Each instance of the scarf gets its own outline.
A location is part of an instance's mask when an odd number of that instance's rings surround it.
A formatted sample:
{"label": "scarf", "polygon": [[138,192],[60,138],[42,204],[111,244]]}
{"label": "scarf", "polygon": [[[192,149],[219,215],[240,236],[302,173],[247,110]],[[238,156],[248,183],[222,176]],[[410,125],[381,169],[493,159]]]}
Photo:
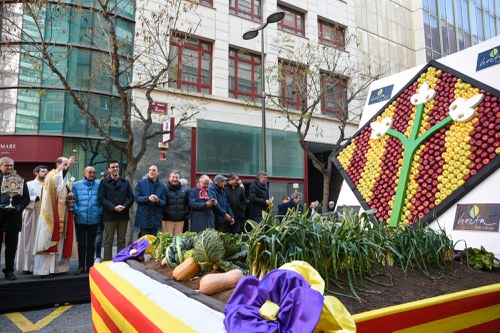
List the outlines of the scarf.
{"label": "scarf", "polygon": [[208,201],[209,199],[208,195],[207,190],[203,189],[201,185],[198,182],[197,187],[200,191],[199,195],[201,200]]}

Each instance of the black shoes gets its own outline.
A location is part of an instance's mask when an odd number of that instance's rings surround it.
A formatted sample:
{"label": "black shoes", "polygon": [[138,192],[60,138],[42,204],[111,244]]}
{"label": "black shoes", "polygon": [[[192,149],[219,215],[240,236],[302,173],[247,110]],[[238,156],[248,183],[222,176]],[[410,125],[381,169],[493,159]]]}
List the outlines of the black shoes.
{"label": "black shoes", "polygon": [[85,273],[85,269],[83,267],[79,267],[75,270],[74,275],[80,275],[84,273]]}
{"label": "black shoes", "polygon": [[13,281],[17,279],[14,273],[12,272],[5,272],[5,279],[11,281]]}

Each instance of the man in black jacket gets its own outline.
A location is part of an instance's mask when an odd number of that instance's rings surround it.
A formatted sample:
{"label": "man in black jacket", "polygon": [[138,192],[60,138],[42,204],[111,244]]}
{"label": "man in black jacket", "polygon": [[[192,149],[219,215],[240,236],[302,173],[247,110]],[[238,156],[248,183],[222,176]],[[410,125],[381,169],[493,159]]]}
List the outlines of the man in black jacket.
{"label": "man in black jacket", "polygon": [[229,182],[225,187],[227,197],[232,211],[234,215],[235,223],[230,225],[229,232],[233,234],[242,233],[245,214],[246,202],[245,190],[243,186],[239,184],[239,179],[238,175],[234,174],[230,174],[228,178]]}
{"label": "man in black jacket", "polygon": [[257,179],[250,185],[249,192],[249,218],[259,223],[262,219],[262,212],[267,210],[268,206],[272,204],[271,200],[269,198],[269,192],[267,188],[267,173],[262,171],[257,174]]}
{"label": "man in black jacket", "polygon": [[125,238],[129,217],[129,210],[133,204],[134,200],[134,194],[130,183],[125,179],[119,176],[119,165],[118,161],[113,160],[108,162],[108,170],[111,174],[101,182],[98,195],[100,204],[103,206],[103,213],[102,218],[104,227],[103,248],[104,246],[103,260],[111,260],[112,256],[112,249],[115,231],[117,235],[117,253],[121,251],[125,246]]}
{"label": "man in black jacket", "polygon": [[[5,280],[16,280],[16,276],[14,274],[14,263],[17,247],[19,233],[22,227],[22,212],[27,207],[30,202],[29,190],[28,190],[26,182],[23,181],[23,191],[22,195],[16,195],[12,197],[12,205],[15,208],[6,208],[10,202],[10,196],[1,192],[0,199],[0,240],[2,240],[5,234],[5,268],[2,270],[5,275]],[[13,173],[14,169],[14,161],[8,157],[4,157],[0,159],[0,186],[2,183],[4,177]]]}
{"label": "man in black jacket", "polygon": [[174,235],[177,235],[183,232],[184,223],[188,217],[188,206],[189,204],[188,189],[180,183],[179,172],[177,171],[172,171],[169,176],[168,183],[166,186],[166,205],[163,210],[162,227],[163,233],[168,232]]}

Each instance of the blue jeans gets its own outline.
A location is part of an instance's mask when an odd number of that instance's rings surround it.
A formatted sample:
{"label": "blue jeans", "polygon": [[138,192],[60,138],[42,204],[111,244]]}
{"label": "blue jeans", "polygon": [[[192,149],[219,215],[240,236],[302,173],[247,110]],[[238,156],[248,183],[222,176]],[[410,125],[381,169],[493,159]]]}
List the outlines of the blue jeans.
{"label": "blue jeans", "polygon": [[98,225],[96,237],[95,242],[95,254],[96,258],[101,258],[102,245],[104,228],[104,224],[102,220],[101,220]]}

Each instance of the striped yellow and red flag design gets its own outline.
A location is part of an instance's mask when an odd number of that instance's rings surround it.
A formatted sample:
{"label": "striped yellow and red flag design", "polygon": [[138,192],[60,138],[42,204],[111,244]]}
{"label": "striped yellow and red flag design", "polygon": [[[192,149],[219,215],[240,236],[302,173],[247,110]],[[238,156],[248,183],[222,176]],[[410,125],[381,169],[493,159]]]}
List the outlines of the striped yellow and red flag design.
{"label": "striped yellow and red flag design", "polygon": [[123,263],[107,262],[94,266],[89,274],[94,332],[181,332],[185,333],[206,331],[217,332],[225,332],[222,314],[208,308],[202,304],[193,300],[170,287],[153,280]]}
{"label": "striped yellow and red flag design", "polygon": [[357,328],[357,332],[364,333],[374,332],[378,333],[395,332],[401,333],[444,332],[469,333],[498,332],[500,328],[500,284],[487,286],[456,293],[436,297],[386,308],[353,315]]}

